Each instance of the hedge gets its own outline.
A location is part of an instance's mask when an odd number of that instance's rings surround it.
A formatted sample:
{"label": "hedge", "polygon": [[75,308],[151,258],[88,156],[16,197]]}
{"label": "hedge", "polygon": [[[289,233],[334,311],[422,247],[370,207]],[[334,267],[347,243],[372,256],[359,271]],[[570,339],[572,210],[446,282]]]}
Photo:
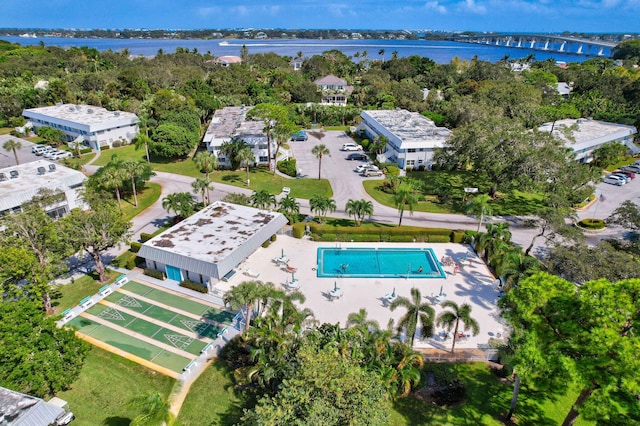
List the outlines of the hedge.
{"label": "hedge", "polygon": [[130,242],[130,251],[134,253],[140,252],[139,251],[142,246],[142,243],[136,242]]}
{"label": "hedge", "polygon": [[262,247],[265,248],[269,247],[271,243],[271,241],[270,240],[266,240],[266,241],[262,243]]}
{"label": "hedge", "polygon": [[578,226],[586,229],[590,229],[595,230],[604,229],[606,226],[604,220],[600,219],[590,218],[587,218],[583,219],[578,222]]}
{"label": "hedge", "polygon": [[160,271],[152,269],[145,269],[143,274],[160,280],[164,280],[164,273]]}
{"label": "hedge", "polygon": [[271,242],[275,242],[277,238],[277,235],[275,234],[274,233],[271,237]]}
{"label": "hedge", "polygon": [[140,235],[140,241],[143,243],[153,238],[153,235],[151,234],[142,232]]}
{"label": "hedge", "polygon": [[188,280],[184,280],[179,283],[180,288],[181,287],[182,287],[202,293],[207,293],[208,291],[207,287],[202,284],[198,283]]}

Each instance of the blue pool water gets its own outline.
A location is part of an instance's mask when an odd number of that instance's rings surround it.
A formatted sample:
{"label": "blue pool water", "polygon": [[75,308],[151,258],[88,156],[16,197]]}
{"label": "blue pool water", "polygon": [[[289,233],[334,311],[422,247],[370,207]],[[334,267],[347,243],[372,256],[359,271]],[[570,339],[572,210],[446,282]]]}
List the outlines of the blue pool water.
{"label": "blue pool water", "polygon": [[347,277],[404,278],[442,278],[446,276],[431,248],[326,248],[320,247],[317,254],[317,277]]}

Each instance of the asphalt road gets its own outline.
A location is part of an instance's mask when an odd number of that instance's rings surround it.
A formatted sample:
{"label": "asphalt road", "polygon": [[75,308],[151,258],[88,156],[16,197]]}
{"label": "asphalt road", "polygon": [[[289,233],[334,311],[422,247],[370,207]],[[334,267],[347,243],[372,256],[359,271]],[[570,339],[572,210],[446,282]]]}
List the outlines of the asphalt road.
{"label": "asphalt road", "polygon": [[34,144],[26,140],[9,135],[0,135],[0,168],[4,168],[14,166],[16,165],[15,158],[12,150],[7,151],[1,148],[5,142],[11,139],[19,141],[22,145],[21,149],[17,150],[17,154],[20,164],[22,164],[35,161],[44,158],[35,155],[31,152],[31,148]]}

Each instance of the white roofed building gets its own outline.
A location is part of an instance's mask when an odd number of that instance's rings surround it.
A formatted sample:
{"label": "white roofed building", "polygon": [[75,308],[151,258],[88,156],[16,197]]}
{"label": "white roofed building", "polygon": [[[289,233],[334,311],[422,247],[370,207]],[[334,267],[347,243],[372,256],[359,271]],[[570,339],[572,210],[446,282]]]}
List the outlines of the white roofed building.
{"label": "white roofed building", "polygon": [[633,126],[619,124],[599,121],[588,118],[581,118],[579,119],[567,119],[559,120],[554,123],[545,123],[539,129],[540,131],[553,132],[553,136],[563,141],[566,147],[570,148],[574,151],[576,160],[583,163],[588,163],[593,161],[593,151],[608,143],[617,142],[626,146],[632,154],[636,154],[640,153],[640,149],[634,143],[634,138],[638,130]]}
{"label": "white roofed building", "polygon": [[287,223],[287,219],[280,213],[262,210],[251,207],[221,202],[215,202],[143,244],[138,255],[146,260],[146,267],[165,273],[168,278],[176,281],[189,280],[209,287],[233,272],[236,267],[281,229]]}
{"label": "white roofed building", "polygon": [[[207,150],[212,152],[218,157],[219,161],[222,166],[229,166],[232,162],[219,150],[223,143],[232,141],[234,139],[241,139],[250,146],[255,157],[256,164],[268,164],[268,146],[267,137],[263,130],[264,128],[264,122],[260,121],[247,121],[246,116],[251,107],[240,106],[242,107],[226,107],[215,112],[213,116],[210,124],[203,138],[203,142],[206,146]],[[271,141],[271,150],[272,156],[275,152],[276,146],[275,141]]]}
{"label": "white roofed building", "polygon": [[55,425],[59,426],[66,425],[74,419],[73,413],[69,412],[67,402],[56,397],[47,402],[39,398],[5,388],[0,386],[0,426],[48,426]]}
{"label": "white roofed building", "polygon": [[379,135],[385,136],[388,140],[385,150],[378,159],[383,162],[396,162],[401,169],[413,168],[418,169],[431,169],[435,149],[443,147],[452,133],[449,129],[436,126],[433,121],[416,112],[412,112],[402,109],[395,110],[377,110],[363,111],[361,115],[362,121],[358,126],[358,130],[362,132],[372,141]]}
{"label": "white roofed building", "polygon": [[21,206],[37,195],[42,188],[53,191],[59,191],[65,195],[58,202],[47,207],[47,213],[54,218],[61,217],[69,213],[71,209],[78,207],[84,208],[85,204],[79,196],[78,191],[83,185],[87,178],[83,173],[64,166],[44,160],[36,161],[0,169],[0,215],[8,214],[22,211]]}
{"label": "white roofed building", "polygon": [[343,106],[347,106],[347,98],[354,90],[353,86],[348,86],[346,80],[344,80],[332,75],[328,75],[314,81],[314,83],[322,93],[322,99],[321,103],[324,105]]}
{"label": "white roofed building", "polygon": [[76,140],[83,141],[87,146],[97,150],[104,146],[112,147],[114,142],[119,140],[128,143],[139,133],[139,119],[135,114],[121,111],[109,111],[104,108],[87,105],[59,104],[57,105],[23,110],[23,115],[33,126],[34,130],[40,127],[47,126],[64,131],[66,142],[72,142]]}

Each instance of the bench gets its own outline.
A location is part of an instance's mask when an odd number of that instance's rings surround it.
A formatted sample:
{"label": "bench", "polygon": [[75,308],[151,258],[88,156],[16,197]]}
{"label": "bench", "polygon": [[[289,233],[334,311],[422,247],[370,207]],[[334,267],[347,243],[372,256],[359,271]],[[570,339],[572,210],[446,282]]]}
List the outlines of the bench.
{"label": "bench", "polygon": [[99,294],[102,296],[106,296],[112,293],[112,290],[110,286],[109,285],[105,285],[99,289]]}
{"label": "bench", "polygon": [[123,274],[118,277],[115,282],[116,285],[121,286],[127,283],[129,280],[127,276]]}
{"label": "bench", "polygon": [[71,310],[71,308],[65,309],[62,313],[63,320],[66,322],[72,320],[75,315]]}
{"label": "bench", "polygon": [[192,367],[196,365],[197,365],[197,361],[198,360],[194,359],[186,366],[183,369],[184,372],[189,372],[191,368]]}
{"label": "bench", "polygon": [[86,309],[90,307],[95,304],[95,303],[91,297],[92,296],[88,296],[86,297],[80,301],[80,306],[84,309]]}

